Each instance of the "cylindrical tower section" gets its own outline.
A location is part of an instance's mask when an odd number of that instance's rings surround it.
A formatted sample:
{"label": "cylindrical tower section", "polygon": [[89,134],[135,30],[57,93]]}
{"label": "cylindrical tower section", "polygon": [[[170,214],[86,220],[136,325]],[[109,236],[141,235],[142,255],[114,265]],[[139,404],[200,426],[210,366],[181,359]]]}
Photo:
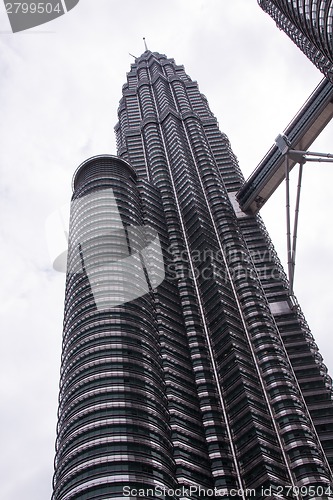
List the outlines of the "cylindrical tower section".
{"label": "cylindrical tower section", "polygon": [[65,310],[53,500],[132,498],[130,492],[137,488],[169,490],[175,487],[171,440],[159,342],[154,320],[155,316],[146,262],[142,256],[147,249],[146,233],[143,228],[140,197],[136,184],[136,174],[129,164],[112,155],[100,155],[85,161],[76,171],[73,181],[65,302]]}

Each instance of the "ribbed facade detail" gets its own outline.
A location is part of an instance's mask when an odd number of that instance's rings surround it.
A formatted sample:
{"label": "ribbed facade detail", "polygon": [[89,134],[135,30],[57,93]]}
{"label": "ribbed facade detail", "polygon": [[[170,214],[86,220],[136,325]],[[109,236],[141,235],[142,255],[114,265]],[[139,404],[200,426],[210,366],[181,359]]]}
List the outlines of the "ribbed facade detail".
{"label": "ribbed facade detail", "polygon": [[[240,210],[235,196],[244,181],[227,137],[221,132],[205,98],[183,68],[163,55],[146,51],[131,67],[119,106],[119,120],[116,131],[119,159],[109,156],[94,157],[81,165],[74,176],[67,279],[54,500],[139,498],[123,493],[126,486],[147,491],[140,497],[199,500],[219,497],[245,499],[294,498],[304,500],[324,498],[333,486],[330,465],[333,461],[332,384],[305,319],[294,297],[290,295],[286,277],[260,216],[248,216]],[[110,308],[110,295],[126,289],[135,276],[119,275],[119,283],[110,288],[105,277],[105,239],[98,236],[111,218],[113,206],[106,195],[109,189],[114,193],[123,228],[143,226],[159,234],[165,277],[157,287],[150,284],[149,270],[144,277],[150,288],[138,298]],[[123,257],[122,231],[112,248],[112,263]],[[165,487],[164,496],[148,493],[148,488]],[[94,262],[101,273],[97,280],[89,262]],[[146,242],[140,241],[136,248],[143,248]],[[90,229],[93,236],[82,238]]]}
{"label": "ribbed facade detail", "polygon": [[333,80],[333,0],[258,0],[259,6],[274,19],[278,27],[283,30],[328,79]]}
{"label": "ribbed facade detail", "polygon": [[[190,351],[196,334],[195,346],[202,345],[200,354],[191,358],[194,374],[198,363],[203,364],[212,391],[215,386],[216,409],[200,404],[203,425],[206,421],[203,407],[215,415],[219,426],[217,438],[224,438],[225,444],[214,454],[215,460],[228,466],[214,470],[212,485],[232,484],[232,478],[243,488],[256,488],[258,492],[265,485],[321,483],[332,479],[313,421],[320,423],[315,413],[311,418],[308,405],[312,396],[302,380],[309,359],[304,363],[302,371],[290,352],[289,323],[293,323],[299,343],[299,351],[310,355],[325,403],[321,402],[321,419],[326,411],[325,404],[332,408],[331,386],[318,355],[316,346],[298,307],[292,308],[285,275],[260,218],[245,216],[238,218],[230,200],[242,184],[243,178],[227,137],[219,131],[216,120],[209,109],[206,98],[200,94],[197,84],[186,75],[183,68],[164,56],[147,52],[132,66],[119,108],[119,122],[116,128],[120,154],[134,166],[140,157],[146,161],[145,179],[151,181],[161,193],[161,202],[169,235],[169,254],[177,271],[176,279],[166,280],[162,286],[177,288],[183,317],[192,319],[184,325]],[[141,116],[140,128],[132,127],[130,117],[126,128],[121,126],[122,113],[134,111],[126,106],[128,95],[133,95],[132,81],[136,81],[137,108]],[[181,483],[192,480],[205,484],[188,463],[188,472],[177,467],[177,480]],[[284,316],[279,314],[277,303],[288,306]],[[277,308],[278,314],[272,314],[270,303]],[[141,149],[132,146],[136,135],[136,144],[142,143]],[[196,388],[200,403],[204,393]],[[172,331],[182,331],[179,320],[177,329],[175,324]],[[174,458],[177,462],[177,439]],[[172,294],[176,304],[176,289]],[[327,437],[322,433],[323,444]],[[329,443],[326,451],[332,451]],[[289,321],[282,322],[286,315]]]}

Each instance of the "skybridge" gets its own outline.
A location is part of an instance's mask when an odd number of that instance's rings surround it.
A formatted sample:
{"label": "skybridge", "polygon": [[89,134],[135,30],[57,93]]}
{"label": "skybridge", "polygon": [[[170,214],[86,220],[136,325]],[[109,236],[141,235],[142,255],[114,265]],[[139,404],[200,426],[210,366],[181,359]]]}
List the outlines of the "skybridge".
{"label": "skybridge", "polygon": [[[286,178],[285,165],[285,157],[288,153],[289,161],[289,171],[306,155],[308,149],[329,122],[333,116],[333,84],[325,78],[324,78],[303,106],[284,131],[282,135],[278,136],[275,143],[270,149],[254,171],[236,195],[241,208],[245,213],[253,215],[257,213],[281,183]],[[324,156],[318,155],[318,159],[321,156],[323,162]],[[314,158],[313,153],[307,154]],[[309,156],[304,159],[309,160]]]}
{"label": "skybridge", "polygon": [[[293,291],[293,287],[295,263],[298,220],[300,196],[303,168],[305,162],[333,162],[333,154],[312,152],[307,150],[333,117],[333,83],[324,78],[317,87],[303,106],[284,131],[276,138],[275,142],[258,166],[238,192],[236,196],[238,200],[241,210],[249,215],[256,215],[262,207],[282,182],[286,180],[286,214],[287,236],[288,270],[291,295]],[[298,162],[299,170],[293,230],[293,236],[291,237],[290,199],[289,176],[290,171]]]}

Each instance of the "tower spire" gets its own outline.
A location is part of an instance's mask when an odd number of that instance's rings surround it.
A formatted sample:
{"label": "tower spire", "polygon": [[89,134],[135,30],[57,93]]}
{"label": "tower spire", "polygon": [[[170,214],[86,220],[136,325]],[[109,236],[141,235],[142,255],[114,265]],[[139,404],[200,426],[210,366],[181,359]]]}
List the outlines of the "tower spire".
{"label": "tower spire", "polygon": [[145,37],[143,37],[143,39],[146,52],[148,49]]}

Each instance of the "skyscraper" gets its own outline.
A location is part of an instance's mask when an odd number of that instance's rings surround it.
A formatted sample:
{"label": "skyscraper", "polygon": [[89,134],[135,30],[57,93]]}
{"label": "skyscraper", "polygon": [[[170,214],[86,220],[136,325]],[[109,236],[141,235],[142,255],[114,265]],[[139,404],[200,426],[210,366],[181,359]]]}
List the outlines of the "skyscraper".
{"label": "skyscraper", "polygon": [[57,444],[53,500],[147,498],[183,499],[236,498],[266,498],[328,498],[332,489],[333,429],[332,384],[307,324],[294,296],[290,296],[287,279],[260,217],[241,212],[235,195],[244,181],[227,137],[220,132],[215,118],[197,85],[174,60],[148,50],[132,64],[119,106],[119,122],[116,127],[118,158],[104,154],[83,162],[74,176],[69,245]]}
{"label": "skyscraper", "polygon": [[326,77],[333,81],[333,0],[305,0],[301,1],[289,0],[258,0],[259,6],[274,19],[278,27],[284,31]]}

